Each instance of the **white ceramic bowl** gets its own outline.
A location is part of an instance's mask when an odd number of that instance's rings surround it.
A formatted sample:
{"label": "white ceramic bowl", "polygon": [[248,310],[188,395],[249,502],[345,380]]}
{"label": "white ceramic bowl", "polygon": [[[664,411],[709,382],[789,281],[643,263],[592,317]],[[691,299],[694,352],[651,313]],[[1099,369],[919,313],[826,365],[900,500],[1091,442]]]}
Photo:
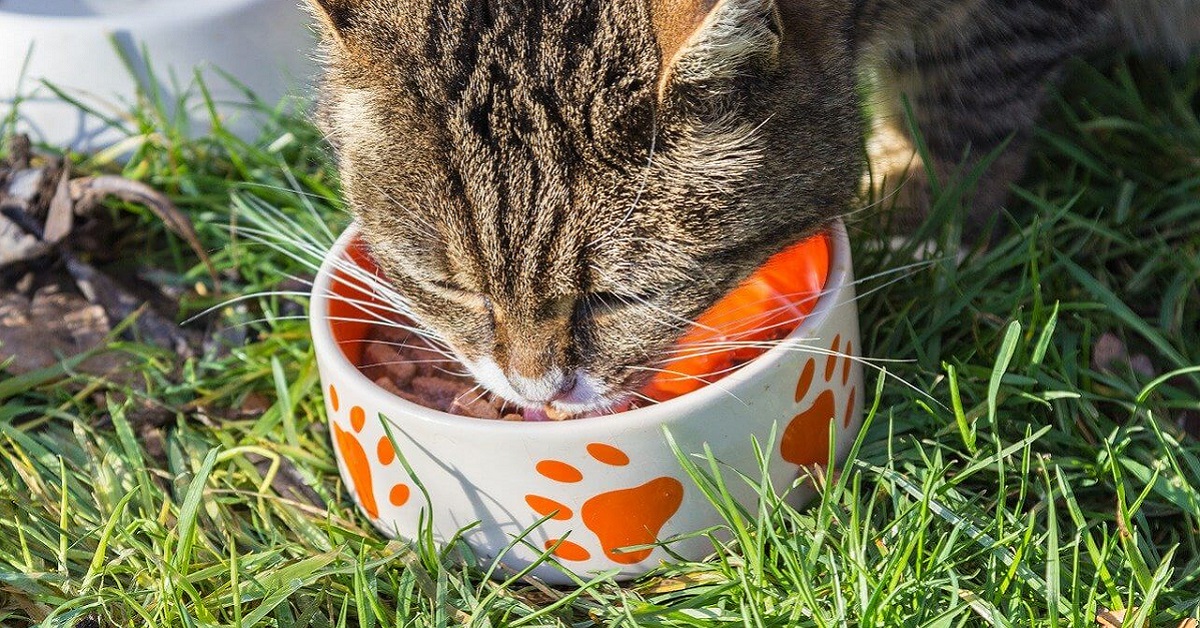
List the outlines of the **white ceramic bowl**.
{"label": "white ceramic bowl", "polygon": [[[339,469],[361,510],[384,534],[411,539],[430,515],[435,538],[444,542],[471,525],[463,537],[480,559],[488,562],[543,516],[558,512],[502,556],[510,569],[524,569],[561,538],[554,560],[578,575],[617,569],[619,578],[636,577],[671,557],[661,546],[622,552],[620,548],[664,542],[671,551],[688,559],[701,559],[713,550],[705,538],[671,539],[720,524],[723,520],[682,469],[665,436],[667,430],[684,453],[696,453],[708,446],[717,460],[753,478],[761,478],[751,437],[766,446],[774,432],[778,435],[768,452],[770,480],[778,490],[791,488],[804,466],[827,462],[830,424],[836,433],[836,456],[845,456],[860,426],[863,400],[862,368],[859,362],[829,353],[856,355],[861,346],[847,234],[840,225],[834,229],[827,286],[815,308],[787,340],[715,384],[662,403],[610,416],[556,422],[502,422],[455,416],[413,404],[378,387],[357,370],[335,337],[330,315],[331,293],[347,294],[345,277],[333,268],[333,257],[345,258],[356,233],[353,227],[340,237],[315,280],[310,308],[311,327]],[[755,491],[727,471],[726,486],[753,513],[757,498]],[[542,563],[532,574],[557,585],[571,580],[552,564]],[[787,493],[786,499],[797,507],[812,497],[811,488],[799,486]],[[393,442],[429,494],[428,502],[393,452]],[[356,334],[338,330],[349,349]],[[385,420],[395,441],[387,439]]]}
{"label": "white ceramic bowl", "polygon": [[210,117],[193,77],[199,69],[229,129],[248,140],[258,133],[258,119],[245,113],[243,93],[221,73],[229,73],[272,107],[291,91],[303,88],[315,73],[312,59],[313,38],[298,0],[0,0],[0,118],[4,118],[19,99],[20,130],[28,132],[36,139],[81,150],[97,150],[125,137],[111,129],[102,117],[87,114],[58,97],[44,82],[54,84],[70,96],[118,121],[125,118],[139,86],[147,92],[157,89],[170,109],[180,94],[189,95],[186,114],[197,133],[207,132]]}

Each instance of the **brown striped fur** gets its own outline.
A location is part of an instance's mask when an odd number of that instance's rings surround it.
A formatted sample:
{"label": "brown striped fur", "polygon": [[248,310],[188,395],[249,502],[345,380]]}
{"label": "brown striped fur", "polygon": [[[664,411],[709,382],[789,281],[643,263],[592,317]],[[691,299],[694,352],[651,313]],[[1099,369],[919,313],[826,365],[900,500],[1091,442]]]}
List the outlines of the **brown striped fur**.
{"label": "brown striped fur", "polygon": [[907,92],[941,171],[1012,138],[1015,146],[975,199],[980,208],[994,207],[1021,166],[1021,151],[1046,87],[1065,58],[1110,34],[1122,23],[1103,0],[309,0],[325,35],[326,70],[320,117],[338,154],[345,194],[386,273],[426,325],[444,338],[484,385],[518,403],[534,405],[551,400],[566,410],[592,409],[617,403],[646,373],[641,370],[696,316],[770,255],[806,236],[848,208],[857,192],[863,131],[856,88],[859,71],[870,61],[883,68],[891,93]]}

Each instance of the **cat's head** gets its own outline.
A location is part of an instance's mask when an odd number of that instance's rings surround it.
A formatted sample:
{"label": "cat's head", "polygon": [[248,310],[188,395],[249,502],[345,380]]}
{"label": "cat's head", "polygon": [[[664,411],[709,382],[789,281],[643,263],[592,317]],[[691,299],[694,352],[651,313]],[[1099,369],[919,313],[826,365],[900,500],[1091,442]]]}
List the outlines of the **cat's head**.
{"label": "cat's head", "polygon": [[655,361],[697,316],[771,255],[816,230],[844,209],[858,188],[860,133],[849,22],[839,4],[817,0],[309,0],[325,34],[326,71],[320,117],[338,155],[345,193],[379,264],[422,323],[442,337],[484,386],[516,403],[578,412],[612,406],[652,375]]}

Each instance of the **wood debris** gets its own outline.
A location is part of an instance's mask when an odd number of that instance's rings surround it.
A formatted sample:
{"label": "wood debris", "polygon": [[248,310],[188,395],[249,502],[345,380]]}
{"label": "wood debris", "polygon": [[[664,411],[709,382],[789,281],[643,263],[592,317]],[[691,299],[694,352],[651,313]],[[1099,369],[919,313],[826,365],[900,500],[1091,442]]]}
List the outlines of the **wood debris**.
{"label": "wood debris", "polygon": [[[36,155],[26,137],[18,136],[11,140],[7,159],[0,161],[0,279],[17,277],[17,281],[0,281],[0,360],[7,360],[6,371],[17,373],[39,368],[99,346],[116,325],[132,318],[126,337],[167,348],[182,356],[193,355],[200,340],[197,333],[184,331],[169,317],[155,309],[145,296],[87,260],[113,253],[102,250],[110,239],[85,233],[102,203],[110,197],[145,206],[188,244],[216,279],[215,269],[188,219],[165,195],[142,183],[110,175],[73,178],[69,165],[61,159]],[[101,363],[106,370],[114,365],[109,361]]]}

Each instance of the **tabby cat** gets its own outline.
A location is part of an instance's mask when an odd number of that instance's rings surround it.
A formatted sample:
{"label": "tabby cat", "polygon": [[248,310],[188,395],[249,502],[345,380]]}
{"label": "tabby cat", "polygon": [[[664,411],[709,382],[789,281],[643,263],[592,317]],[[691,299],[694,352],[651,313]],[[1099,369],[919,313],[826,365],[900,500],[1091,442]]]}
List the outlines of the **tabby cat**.
{"label": "tabby cat", "polygon": [[[460,358],[480,384],[515,403],[576,413],[614,407],[651,374],[656,359],[700,313],[771,255],[829,223],[856,200],[863,170],[860,77],[869,67],[882,81],[876,99],[894,105],[906,94],[939,173],[947,176],[1007,142],[1007,147],[972,197],[977,216],[996,210],[1023,164],[1025,146],[1048,87],[1067,57],[1136,32],[1157,48],[1183,52],[1200,34],[1197,0],[308,0],[323,32],[326,69],[319,116],[339,159],[344,191],[374,256],[415,317]],[[919,202],[922,176],[915,176],[906,192]]]}

